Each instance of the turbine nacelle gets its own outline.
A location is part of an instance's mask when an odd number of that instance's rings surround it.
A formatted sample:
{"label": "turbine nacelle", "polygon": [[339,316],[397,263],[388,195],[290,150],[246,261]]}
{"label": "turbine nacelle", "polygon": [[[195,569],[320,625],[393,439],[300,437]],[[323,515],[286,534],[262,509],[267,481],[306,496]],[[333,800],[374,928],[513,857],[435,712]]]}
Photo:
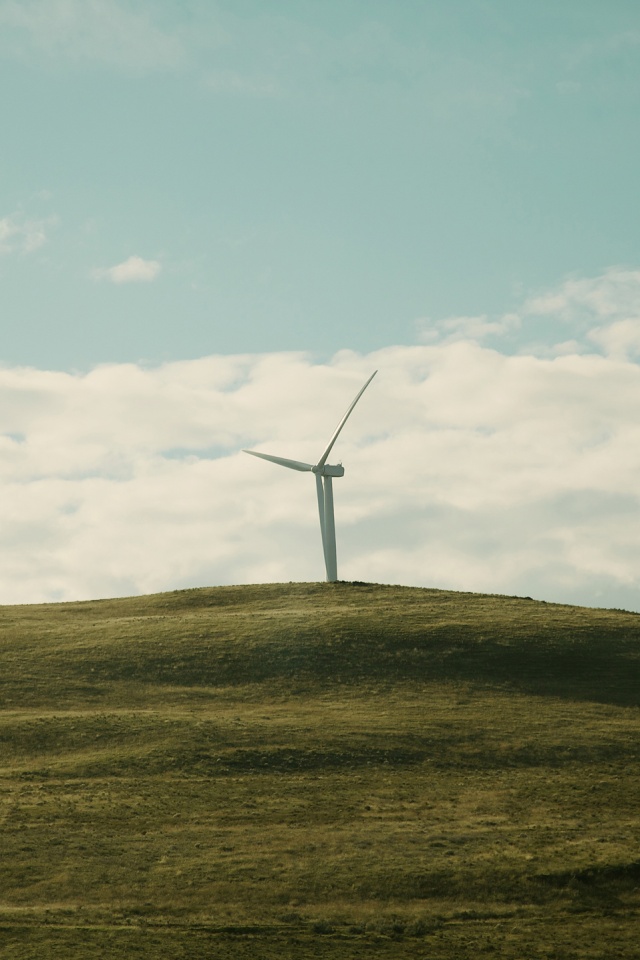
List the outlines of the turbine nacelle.
{"label": "turbine nacelle", "polygon": [[312,472],[319,476],[336,477],[340,477],[344,476],[345,471],[342,464],[334,465],[325,464],[321,466],[317,465],[312,467]]}

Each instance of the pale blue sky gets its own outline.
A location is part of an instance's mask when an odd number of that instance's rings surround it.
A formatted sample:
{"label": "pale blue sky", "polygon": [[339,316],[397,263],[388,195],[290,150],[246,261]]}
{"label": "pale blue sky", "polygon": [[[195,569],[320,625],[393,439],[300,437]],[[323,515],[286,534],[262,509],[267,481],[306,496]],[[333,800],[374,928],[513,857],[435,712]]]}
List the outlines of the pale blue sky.
{"label": "pale blue sky", "polygon": [[324,575],[313,485],[239,452],[246,447],[312,463],[359,386],[377,367],[378,375],[334,448],[347,473],[336,485],[339,575],[351,578],[485,591],[640,610],[640,122],[640,6],[636,0],[268,0],[0,0],[0,537],[0,603],[117,595],[215,583],[316,579]]}
{"label": "pale blue sky", "polygon": [[[574,277],[592,277],[615,265],[636,269],[640,258],[639,207],[640,8],[635,0],[540,0],[530,4],[503,0],[329,0],[194,2],[186,0],[0,0],[0,259],[2,363],[71,370],[111,361],[165,361],[221,353],[303,350],[323,360],[344,347],[364,352],[397,343],[416,344],[430,327],[450,317],[486,315],[494,319]],[[108,272],[135,257],[128,272]]]}

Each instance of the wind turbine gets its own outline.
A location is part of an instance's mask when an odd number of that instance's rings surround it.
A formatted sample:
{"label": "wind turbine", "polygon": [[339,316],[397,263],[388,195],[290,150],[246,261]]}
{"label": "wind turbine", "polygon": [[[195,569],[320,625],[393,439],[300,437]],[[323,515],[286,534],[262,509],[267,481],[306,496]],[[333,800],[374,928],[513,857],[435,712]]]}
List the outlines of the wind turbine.
{"label": "wind turbine", "polygon": [[315,473],[317,496],[327,582],[337,582],[337,562],[332,478],[345,476],[342,464],[330,465],[326,461],[340,433],[358,401],[377,372],[376,369],[360,390],[340,421],[319,460],[315,465],[248,450],[242,450],[244,452],[294,470]]}

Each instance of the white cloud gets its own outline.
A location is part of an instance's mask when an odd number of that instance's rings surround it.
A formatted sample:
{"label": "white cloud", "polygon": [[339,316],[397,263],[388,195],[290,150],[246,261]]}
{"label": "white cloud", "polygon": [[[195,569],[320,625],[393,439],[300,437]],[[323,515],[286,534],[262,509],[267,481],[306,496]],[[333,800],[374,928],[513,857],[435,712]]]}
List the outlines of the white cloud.
{"label": "white cloud", "polygon": [[568,278],[556,291],[528,300],[522,308],[523,324],[532,324],[550,317],[556,330],[559,321],[576,337],[581,339],[585,349],[596,350],[608,356],[620,358],[640,356],[640,271],[616,267],[612,267],[596,278]]}
{"label": "white cloud", "polygon": [[26,254],[31,253],[40,248],[46,241],[46,229],[52,220],[39,220],[29,219],[20,214],[12,214],[0,219],[0,255],[18,252]]}
{"label": "white cloud", "polygon": [[494,318],[485,315],[452,317],[436,322],[426,319],[417,321],[419,338],[426,343],[442,343],[464,340],[488,344],[504,352],[552,358],[574,353],[597,353],[615,358],[640,358],[640,270],[612,266],[597,277],[567,277],[557,289],[527,298],[518,309]]}
{"label": "white cloud", "polygon": [[172,68],[181,64],[185,55],[184,45],[178,33],[163,29],[153,22],[153,9],[142,3],[120,3],[115,0],[0,0],[0,26],[2,30],[2,46],[5,51],[21,57],[35,56],[81,63],[102,64],[136,72]]}
{"label": "white cloud", "polygon": [[422,339],[426,342],[464,340],[471,340],[479,342],[487,338],[504,335],[519,327],[519,318],[513,314],[506,314],[499,318],[492,320],[485,315],[475,316],[456,316],[445,319],[422,330]]}
{"label": "white cloud", "polygon": [[552,315],[567,322],[578,322],[589,327],[595,318],[608,319],[630,311],[640,316],[640,270],[633,270],[620,267],[611,267],[602,274],[593,278],[570,277],[555,291],[530,299],[524,305],[522,313],[529,315]]}
{"label": "white cloud", "polygon": [[155,260],[146,260],[134,254],[125,261],[110,268],[100,268],[93,271],[92,275],[94,279],[106,279],[116,284],[132,282],[148,282],[157,278],[161,269],[161,264]]}
{"label": "white cloud", "polygon": [[0,370],[0,514],[4,548],[0,563],[0,601],[11,602],[130,594],[199,584],[323,578],[313,479],[242,455],[243,446],[313,462],[352,397],[374,367],[380,371],[352,416],[333,453],[346,467],[346,477],[335,483],[340,575],[345,578],[529,595],[545,599],[640,608],[640,421],[640,367],[626,357],[566,352],[564,356],[507,355],[468,339],[426,345],[386,348],[364,357],[344,350],[326,364],[313,364],[306,355],[214,356],[147,369],[132,364],[102,366],[83,376],[19,368]]}

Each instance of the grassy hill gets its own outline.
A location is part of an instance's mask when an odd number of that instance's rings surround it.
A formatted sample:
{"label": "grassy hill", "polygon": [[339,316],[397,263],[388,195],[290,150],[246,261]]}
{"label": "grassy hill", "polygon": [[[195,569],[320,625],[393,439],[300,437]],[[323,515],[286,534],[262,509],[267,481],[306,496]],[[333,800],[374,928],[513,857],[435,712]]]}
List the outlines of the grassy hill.
{"label": "grassy hill", "polygon": [[640,615],[557,605],[524,599],[363,584],[338,583],[222,587],[119,600],[0,608],[0,958],[56,958],[379,957],[636,958],[640,899]]}

